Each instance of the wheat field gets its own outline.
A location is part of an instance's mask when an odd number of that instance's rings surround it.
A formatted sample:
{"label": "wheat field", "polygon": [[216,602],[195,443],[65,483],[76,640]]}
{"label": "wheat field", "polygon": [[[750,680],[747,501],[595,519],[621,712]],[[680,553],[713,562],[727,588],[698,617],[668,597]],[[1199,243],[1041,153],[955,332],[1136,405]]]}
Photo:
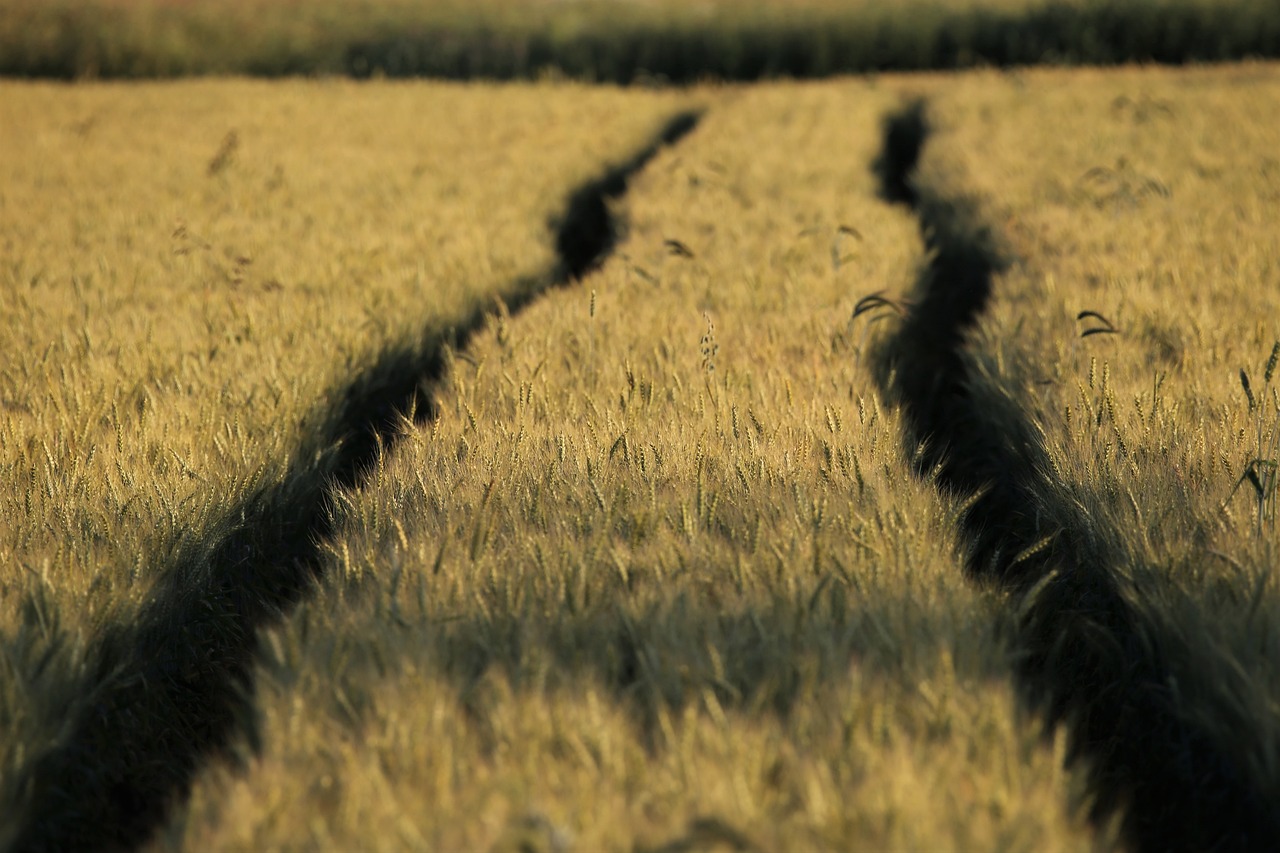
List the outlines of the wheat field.
{"label": "wheat field", "polygon": [[[213,81],[127,86],[2,85],[0,127],[10,129],[1,202],[5,352],[24,353],[0,372],[3,554],[3,796],[15,813],[41,805],[40,755],[76,739],[67,720],[93,712],[115,639],[171,585],[219,570],[219,543],[253,523],[256,495],[324,494],[314,584],[263,625],[232,736],[197,766],[146,843],[154,849],[1084,849],[1128,847],[1123,803],[1098,803],[1098,753],[1073,749],[1072,723],[1028,698],[1021,594],[966,572],[965,499],[918,475],[902,414],[879,372],[884,343],[910,311],[929,253],[912,213],[881,200],[874,171],[886,115],[923,96],[933,130],[918,180],[968,198],[1009,261],[967,350],[974,396],[1020,416],[1043,449],[1052,506],[1070,506],[1087,528],[1045,518],[1106,556],[1156,652],[1179,720],[1215,745],[1248,788],[1272,803],[1280,796],[1275,497],[1280,271],[1275,65],[1215,68],[984,72],[647,91],[572,86]],[[331,451],[316,445],[352,376],[376,375],[383,352],[441,343],[441,371],[423,386],[433,408],[384,434],[367,475],[334,480]],[[600,267],[526,302],[530,278],[557,264],[552,230],[571,190],[633,155],[672,114],[701,112],[689,135],[654,154],[609,203],[625,227]],[[446,329],[482,316],[475,334],[449,339]]]}
{"label": "wheat field", "polygon": [[[340,81],[286,86],[229,81],[172,85],[96,86],[3,85],[4,171],[4,317],[3,419],[0,424],[3,560],[11,569],[3,588],[4,708],[3,776],[8,797],[34,755],[69,737],[67,725],[111,676],[99,673],[103,633],[134,623],[164,577],[196,582],[206,575],[218,540],[244,524],[244,507],[271,488],[315,489],[331,474],[328,458],[313,445],[349,375],[367,371],[388,348],[414,348],[553,259],[547,223],[565,193],[616,151],[638,142],[680,100],[678,96],[558,87],[383,86],[374,91]],[[533,126],[540,127],[541,145],[525,144]],[[437,132],[441,115],[449,115],[451,133]]]}
{"label": "wheat field", "polygon": [[[831,849],[853,845],[1017,847],[1088,844],[1053,742],[1041,742],[1035,720],[1021,717],[1011,692],[993,604],[955,573],[946,507],[905,473],[895,419],[881,408],[849,319],[858,290],[902,282],[916,249],[909,219],[888,214],[874,198],[867,164],[877,144],[878,114],[895,96],[855,84],[812,89],[781,87],[724,94],[689,141],[654,164],[628,198],[632,234],[600,273],[495,327],[452,371],[432,430],[410,436],[366,490],[346,500],[349,530],[332,549],[331,586],[270,639],[264,740],[275,745],[247,777],[215,773],[173,829],[177,846],[363,845],[485,850],[531,833],[539,845],[605,849],[714,844]],[[841,157],[797,158],[799,149],[841,150]]]}

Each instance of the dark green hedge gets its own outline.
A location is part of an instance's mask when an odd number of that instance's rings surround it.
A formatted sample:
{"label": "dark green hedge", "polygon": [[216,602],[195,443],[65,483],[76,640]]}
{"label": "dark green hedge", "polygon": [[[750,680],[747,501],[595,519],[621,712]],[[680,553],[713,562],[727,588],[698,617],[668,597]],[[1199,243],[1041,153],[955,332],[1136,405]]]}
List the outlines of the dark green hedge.
{"label": "dark green hedge", "polygon": [[1044,64],[1185,63],[1280,57],[1280,2],[1255,0],[1080,0],[1029,5],[1026,10],[955,9],[943,3],[886,4],[877,10],[864,6],[845,12],[727,14],[711,21],[595,17],[572,27],[559,27],[552,11],[545,22],[487,23],[479,19],[433,20],[426,7],[416,19],[358,22],[342,19],[316,20],[293,27],[270,22],[258,29],[241,22],[223,27],[211,14],[182,16],[181,7],[171,17],[133,28],[90,6],[81,14],[67,7],[38,22],[0,28],[0,75],[63,78],[95,77],[124,78],[236,73],[266,76],[309,74],[416,76],[456,79],[520,79],[552,74],[602,82],[748,80],[782,76],[805,78],[851,73]]}
{"label": "dark green hedge", "polygon": [[704,79],[749,80],[782,76],[805,78],[876,71],[939,70],[991,65],[1160,63],[1175,64],[1280,56],[1280,1],[1269,9],[1258,3],[1210,8],[1201,3],[1159,2],[1120,2],[1087,7],[1054,5],[1015,15],[981,11],[952,13],[937,8],[922,14],[775,24],[767,27],[729,23],[717,28],[647,26],[615,31],[586,31],[564,39],[538,32],[519,34],[479,28],[466,34],[426,27],[354,43],[344,53],[342,71],[353,75],[422,76],[453,78],[523,78],[552,70],[574,78],[621,83],[658,79],[682,84]]}

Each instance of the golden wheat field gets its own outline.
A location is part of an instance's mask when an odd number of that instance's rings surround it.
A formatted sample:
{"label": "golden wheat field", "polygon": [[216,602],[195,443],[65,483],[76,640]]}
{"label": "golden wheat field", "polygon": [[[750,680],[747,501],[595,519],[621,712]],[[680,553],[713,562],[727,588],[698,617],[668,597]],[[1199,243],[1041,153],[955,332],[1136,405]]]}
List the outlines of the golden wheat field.
{"label": "golden wheat field", "polygon": [[[1280,802],[1280,631],[1275,490],[1280,407],[1273,343],[1280,338],[1280,127],[1280,68],[1252,63],[1218,68],[979,72],[649,91],[568,85],[212,81],[132,85],[0,84],[0,342],[0,560],[0,771],[9,845],[44,836],[31,827],[65,813],[68,826],[130,806],[123,789],[164,793],[162,815],[117,837],[158,849],[614,850],[1089,849],[1140,846],[1121,830],[1126,802],[1097,803],[1108,751],[1028,697],[1021,615],[1036,599],[966,572],[965,499],[918,475],[878,352],[919,298],[912,286],[931,260],[915,216],[883,200],[873,171],[886,115],[923,96],[932,129],[918,181],[968,198],[1008,260],[967,350],[974,396],[1021,415],[1045,451],[1045,480],[1086,525],[1036,518],[1046,549],[1070,534],[1107,556],[1146,645],[1122,653],[1159,662],[1160,692],[1187,743],[1204,743],[1261,802]],[[394,367],[427,367],[411,399],[432,404],[381,429],[358,475],[336,460],[380,414],[351,411]],[[563,275],[567,203],[593,185],[623,227],[592,265]],[[229,579],[269,576],[294,557],[317,576],[249,620]],[[236,698],[227,731],[209,736],[201,708],[207,683]],[[155,640],[210,646],[171,666],[149,664]],[[210,593],[211,630],[176,628]],[[680,137],[659,131],[676,114],[696,114]],[[118,752],[103,748],[115,725],[131,732]]]}
{"label": "golden wheat field", "polygon": [[[248,498],[283,479],[348,375],[361,372],[386,347],[456,323],[475,303],[487,303],[552,257],[546,222],[567,190],[615,152],[633,144],[680,101],[676,96],[562,88],[360,87],[339,82],[277,86],[246,81],[122,86],[2,86],[4,275],[2,404],[3,560],[15,569],[4,580],[3,633],[5,649],[3,775],[8,786],[89,697],[70,694],[93,665],[95,635],[112,623],[130,623],[164,572],[204,573],[213,541],[235,525]],[[294,479],[324,476],[322,460],[300,459]]]}
{"label": "golden wheat field", "polygon": [[1280,802],[1280,678],[1274,662],[1280,652],[1275,459],[1280,432],[1280,373],[1275,373],[1280,327],[1280,237],[1274,219],[1280,207],[1280,129],[1265,119],[1280,103],[1274,67],[1246,66],[1217,72],[1038,75],[997,87],[972,78],[936,104],[952,156],[939,165],[985,199],[1020,263],[1009,272],[982,336],[982,354],[1039,421],[1054,465],[1073,499],[1119,537],[1112,547],[1142,592],[1141,606],[1178,638],[1178,692],[1193,714],[1212,720],[1265,787],[1270,802]]}

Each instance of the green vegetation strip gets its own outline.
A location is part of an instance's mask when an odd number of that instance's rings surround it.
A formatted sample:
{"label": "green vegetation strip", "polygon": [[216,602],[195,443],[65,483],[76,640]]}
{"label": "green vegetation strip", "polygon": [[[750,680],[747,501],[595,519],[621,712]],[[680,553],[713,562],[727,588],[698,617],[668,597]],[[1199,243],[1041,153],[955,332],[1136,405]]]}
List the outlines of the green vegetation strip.
{"label": "green vegetation strip", "polygon": [[829,0],[696,4],[582,0],[544,5],[495,0],[470,4],[369,0],[363,3],[310,2],[281,4],[262,0],[192,0],[188,2],[97,0],[0,0],[0,75],[59,78],[131,78],[210,74],[292,75],[303,74],[425,76],[455,79],[526,79],[552,73],[588,80],[627,83],[657,80],[683,84],[703,79],[750,80],[772,77],[823,77],[842,73],[1062,63],[1107,64],[1130,62],[1186,63],[1280,56],[1280,11],[1270,0],[991,0],[834,3]]}
{"label": "green vegetation strip", "polygon": [[[488,311],[478,311],[449,333],[385,352],[375,365],[352,380],[314,446],[299,449],[288,477],[230,510],[200,547],[211,555],[191,562],[211,567],[194,579],[184,560],[165,568],[154,596],[133,627],[115,629],[103,642],[98,667],[75,692],[94,696],[63,745],[33,761],[22,784],[32,802],[12,845],[16,850],[130,848],[147,841],[176,797],[184,796],[205,757],[226,748],[237,732],[253,741],[252,674],[259,629],[279,619],[313,589],[323,545],[335,532],[330,503],[334,492],[358,487],[408,423],[426,424],[436,415],[430,391],[443,374],[446,349],[462,349],[487,320]],[[505,307],[513,315],[550,288],[575,282],[614,248],[618,229],[607,203],[625,193],[629,179],[667,145],[674,144],[696,126],[699,115],[687,112],[675,115],[643,150],[571,193],[556,229],[556,265],[542,275],[520,282]]]}
{"label": "green vegetation strip", "polygon": [[[897,332],[883,344],[878,355],[881,390],[905,415],[919,475],[933,478],[940,490],[963,502],[959,523],[968,541],[968,572],[1011,592],[1016,636],[1026,653],[1020,671],[1035,702],[1070,728],[1072,755],[1090,764],[1097,819],[1121,811],[1124,832],[1141,850],[1273,849],[1280,845],[1280,818],[1262,793],[1265,787],[1201,720],[1193,719],[1179,703],[1172,664],[1179,642],[1141,615],[1140,596],[1112,567],[1125,562],[1102,545],[1118,538],[1090,526],[1046,473],[1054,468],[1024,414],[987,398],[967,359],[966,338],[990,303],[993,276],[1005,263],[992,235],[967,200],[941,196],[913,179],[928,129],[923,103],[915,103],[886,122],[884,149],[875,164],[883,199],[907,205],[916,213],[930,258]],[[862,301],[868,311],[891,303],[876,295]]]}

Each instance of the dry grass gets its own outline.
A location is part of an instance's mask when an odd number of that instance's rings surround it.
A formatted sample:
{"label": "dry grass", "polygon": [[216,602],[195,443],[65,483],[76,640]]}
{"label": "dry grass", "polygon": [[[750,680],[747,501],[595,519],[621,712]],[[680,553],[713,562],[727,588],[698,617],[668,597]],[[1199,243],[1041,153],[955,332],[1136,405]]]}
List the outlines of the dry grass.
{"label": "dry grass", "polygon": [[1059,744],[1019,711],[1010,682],[1010,651],[997,637],[999,599],[966,586],[953,558],[952,510],[907,472],[897,419],[880,409],[851,310],[863,292],[906,285],[919,247],[911,220],[875,201],[867,165],[878,143],[879,114],[897,101],[893,91],[851,83],[717,92],[696,135],[652,164],[626,201],[634,226],[615,258],[577,289],[552,294],[511,322],[501,319],[450,372],[438,422],[404,439],[367,489],[343,500],[344,532],[331,548],[328,585],[268,639],[269,654],[258,672],[264,749],[239,768],[213,767],[165,834],[160,847],[426,847],[436,849],[551,849],[854,848],[861,847],[1082,848],[1105,843],[1083,826]]}

